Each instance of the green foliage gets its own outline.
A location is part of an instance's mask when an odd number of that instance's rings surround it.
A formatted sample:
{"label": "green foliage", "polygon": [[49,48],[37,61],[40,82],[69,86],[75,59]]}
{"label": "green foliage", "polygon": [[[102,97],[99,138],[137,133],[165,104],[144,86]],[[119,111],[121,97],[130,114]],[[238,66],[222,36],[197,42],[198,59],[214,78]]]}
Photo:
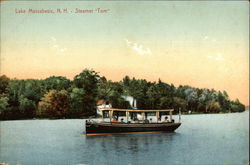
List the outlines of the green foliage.
{"label": "green foliage", "polygon": [[100,77],[97,72],[96,72],[92,70],[88,70],[86,69],[84,70],[79,74],[75,76],[73,81],[74,85],[78,88],[82,88],[87,92],[85,93],[89,93],[93,92],[93,88],[94,89],[96,93],[95,94],[97,93],[97,85],[99,77]]}
{"label": "green foliage", "polygon": [[36,110],[36,105],[35,101],[29,99],[22,95],[21,96],[19,99],[19,109],[24,116],[28,118],[31,118],[35,116]]}
{"label": "green foliage", "polygon": [[234,112],[243,112],[245,110],[245,106],[244,105],[240,103],[238,99],[234,100],[236,101],[231,101],[230,108],[231,111]]}
{"label": "green foliage", "polygon": [[21,82],[20,80],[13,79],[15,80],[11,80],[9,83],[9,84],[7,88],[7,93],[9,100],[9,104],[13,107],[18,107],[19,105],[19,96],[21,92],[20,93],[20,88],[19,88],[21,85],[20,81]]}
{"label": "green foliage", "polygon": [[146,94],[147,94],[148,98],[149,106],[150,104],[149,109],[158,109],[157,105],[159,104],[160,95],[159,94],[156,86],[150,86]]}
{"label": "green foliage", "polygon": [[6,111],[9,104],[8,103],[9,98],[3,95],[0,95],[0,115],[4,113]]}
{"label": "green foliage", "polygon": [[168,109],[173,107],[173,99],[168,97],[161,97],[160,100],[160,109]]}
{"label": "green foliage", "polygon": [[149,101],[148,103],[148,99],[147,92],[149,87],[151,83],[146,81],[147,80],[136,80],[135,78],[131,79],[127,76],[127,79],[126,76],[123,80],[122,84],[124,91],[124,95],[130,95],[134,97],[137,101],[137,108],[140,109],[148,109],[150,105]]}
{"label": "green foliage", "polygon": [[69,109],[69,100],[68,96],[67,91],[63,90],[59,91],[55,90],[50,90],[49,92],[44,95],[45,96],[41,98],[41,100],[38,105],[39,113],[39,115],[43,117],[56,118],[61,118],[65,117]]}
{"label": "green foliage", "polygon": [[144,79],[137,79],[126,76],[119,82],[115,82],[108,80],[104,77],[101,77],[93,70],[86,69],[74,77],[73,81],[68,80],[66,77],[58,76],[52,76],[43,80],[29,79],[24,80],[10,79],[4,75],[0,76],[0,119],[18,119],[39,117],[58,118],[79,118],[85,116],[96,115],[96,104],[98,99],[108,100],[114,108],[131,108],[129,103],[122,96],[132,96],[137,100],[137,109],[161,109],[174,108],[176,113],[180,109],[185,112],[190,111],[198,113],[238,112],[241,112],[245,110],[245,106],[237,100],[234,101],[230,100],[226,91],[217,91],[213,89],[201,89],[188,86],[182,86],[176,87],[172,84],[167,84],[159,79],[158,82],[150,82]]}
{"label": "green foliage", "polygon": [[80,88],[73,88],[70,94],[70,99],[71,107],[68,114],[69,117],[75,117],[79,116],[84,115],[84,113],[88,112],[85,106],[86,98],[85,92],[84,89]]}
{"label": "green foliage", "polygon": [[221,106],[220,106],[219,102],[215,101],[208,101],[206,105],[206,112],[213,113],[217,113],[221,110]]}
{"label": "green foliage", "polygon": [[85,94],[83,102],[84,104],[79,108],[82,108],[85,113],[89,115],[95,115],[96,113],[96,105],[98,94],[98,82],[100,78],[100,77],[96,71],[84,69],[80,74],[75,76],[73,82],[75,87],[82,89],[84,89],[83,90]]}
{"label": "green foliage", "polygon": [[107,99],[108,96],[111,90],[111,83],[112,83],[111,81],[107,81],[105,77],[101,77],[99,80],[98,85],[98,98],[101,99]]}
{"label": "green foliage", "polygon": [[128,102],[123,98],[121,96],[118,91],[114,90],[112,90],[112,91],[109,95],[108,99],[112,105],[113,108],[119,108],[126,109],[130,109],[131,107],[129,103],[130,102]]}
{"label": "green foliage", "polygon": [[10,80],[7,76],[3,75],[1,76],[0,77],[0,94],[6,93],[6,90],[8,86]]}
{"label": "green foliage", "polygon": [[178,112],[178,110],[184,111],[188,110],[185,108],[187,108],[188,102],[186,100],[179,97],[173,97],[173,101],[172,108],[173,108],[177,111],[174,112]]}
{"label": "green foliage", "polygon": [[42,96],[41,81],[32,79],[24,80],[17,80],[15,79],[10,81],[7,90],[8,91],[7,94],[9,95],[10,101],[10,105],[18,107],[19,105],[19,99],[21,96],[33,101],[37,104]]}
{"label": "green foliage", "polygon": [[224,111],[224,112],[229,110],[230,108],[230,102],[228,98],[228,95],[224,90],[223,93],[219,91],[218,96],[218,101],[221,106],[222,111]]}
{"label": "green foliage", "polygon": [[61,90],[66,90],[70,87],[71,83],[70,85],[70,79],[69,81],[66,77],[58,76],[52,76],[48,78],[47,77],[44,81],[43,79],[43,84],[42,84],[44,92],[46,92],[53,89],[56,90],[60,91]]}

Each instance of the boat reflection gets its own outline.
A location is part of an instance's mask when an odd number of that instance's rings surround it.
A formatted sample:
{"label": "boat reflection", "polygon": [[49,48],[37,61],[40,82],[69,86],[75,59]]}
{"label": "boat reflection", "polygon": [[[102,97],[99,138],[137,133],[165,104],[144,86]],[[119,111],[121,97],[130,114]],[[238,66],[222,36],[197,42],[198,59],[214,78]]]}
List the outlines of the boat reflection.
{"label": "boat reflection", "polygon": [[116,151],[114,152],[121,153],[126,153],[126,154],[139,152],[144,151],[146,152],[150,150],[157,150],[156,146],[160,146],[163,144],[167,143],[171,144],[171,143],[175,138],[179,136],[178,133],[174,132],[172,133],[160,133],[140,134],[129,134],[109,135],[88,136],[85,136],[88,145],[89,144],[93,144],[104,152],[110,151],[108,150],[111,149]]}

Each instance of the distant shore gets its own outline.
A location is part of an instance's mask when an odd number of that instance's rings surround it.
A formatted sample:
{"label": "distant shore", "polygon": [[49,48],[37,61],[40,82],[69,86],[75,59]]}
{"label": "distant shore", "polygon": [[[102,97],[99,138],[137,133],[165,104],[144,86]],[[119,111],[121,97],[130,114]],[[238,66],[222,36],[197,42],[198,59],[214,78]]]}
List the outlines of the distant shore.
{"label": "distant shore", "polygon": [[[28,118],[16,119],[12,119],[0,120],[1,121],[9,121],[24,120],[68,120],[72,119],[73,120],[88,119],[101,119],[101,116],[97,115],[95,116],[85,116],[77,118]],[[227,114],[240,113],[244,113],[246,111],[249,111],[249,107],[246,107],[245,111],[242,112],[227,112],[211,113],[199,113],[195,112],[191,113],[186,112],[182,112],[181,115],[201,115],[216,114]],[[173,114],[178,116],[180,114]]]}
{"label": "distant shore", "polygon": [[53,119],[74,118],[88,118],[96,115],[96,107],[110,105],[113,107],[121,109],[129,109],[133,108],[142,109],[175,109],[178,114],[179,109],[185,114],[191,110],[190,114],[241,112],[245,110],[245,106],[238,99],[232,100],[229,96],[226,91],[217,91],[214,89],[200,88],[192,87],[188,85],[180,85],[177,87],[172,84],[165,83],[160,79],[156,82],[152,82],[142,79],[131,78],[127,75],[120,81],[114,82],[107,79],[94,70],[84,69],[82,72],[75,76],[73,80],[70,80],[65,77],[59,76],[52,76],[45,79],[11,79],[4,75],[0,76],[0,120],[11,120],[22,119],[45,118]]}

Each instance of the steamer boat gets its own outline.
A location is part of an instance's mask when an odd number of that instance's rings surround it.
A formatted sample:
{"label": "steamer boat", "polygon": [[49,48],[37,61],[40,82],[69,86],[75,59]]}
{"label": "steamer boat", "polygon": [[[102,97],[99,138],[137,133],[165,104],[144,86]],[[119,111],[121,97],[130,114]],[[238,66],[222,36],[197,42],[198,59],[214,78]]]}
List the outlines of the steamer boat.
{"label": "steamer boat", "polygon": [[[172,113],[175,109],[157,110],[149,110],[127,109],[104,108],[102,108],[104,109],[99,109],[102,113],[102,121],[98,122],[96,121],[86,120],[86,134],[89,135],[115,134],[120,134],[120,133],[124,134],[129,133],[144,133],[165,132],[173,132],[181,125],[180,120],[180,115],[179,118],[179,122],[175,122],[172,117]],[[153,122],[151,117],[149,121],[147,117],[151,114],[155,114],[157,120]],[[168,121],[168,116],[165,116],[165,119],[161,122],[162,114],[167,114],[169,115],[169,119]],[[121,118],[120,122],[119,120],[118,122],[119,115],[121,115],[125,116],[126,122],[124,122],[124,118]],[[105,117],[109,117],[109,121],[105,121]],[[140,119],[136,116],[140,115]]]}

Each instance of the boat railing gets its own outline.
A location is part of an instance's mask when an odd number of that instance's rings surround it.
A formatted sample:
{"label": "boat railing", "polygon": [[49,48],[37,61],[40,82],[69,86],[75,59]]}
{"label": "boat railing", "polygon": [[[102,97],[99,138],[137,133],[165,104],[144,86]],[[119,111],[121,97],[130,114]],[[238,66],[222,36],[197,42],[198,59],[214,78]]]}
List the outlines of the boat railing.
{"label": "boat railing", "polygon": [[137,121],[132,120],[123,122],[125,121],[109,121],[105,120],[107,121],[103,120],[94,120],[88,119],[90,120],[86,120],[86,123],[111,123],[115,124],[115,123],[119,124],[117,123],[122,124],[155,124],[170,123],[175,123],[175,121],[173,118],[172,121],[164,121],[152,122],[154,121],[147,122],[147,120],[135,120]]}
{"label": "boat railing", "polygon": [[[150,118],[150,122],[149,122],[148,118],[147,120],[148,115],[153,113],[155,114],[156,122],[157,123],[160,122],[161,124],[161,117],[164,116],[162,113],[169,114],[169,119],[168,118],[166,114],[165,119],[166,117],[165,121],[174,122],[172,112],[175,110],[173,109],[152,110],[148,110],[130,109],[126,109],[108,108],[102,108],[104,109],[99,109],[102,113],[102,120],[104,120],[104,111],[109,112],[105,114],[109,117],[109,121],[112,122],[115,115],[117,121],[118,119],[118,114],[121,112],[125,112],[126,115],[124,116],[128,124],[128,122],[129,118],[133,120],[135,121],[133,122],[146,123],[155,123],[155,122],[152,122],[152,118]],[[135,117],[136,119],[137,120],[133,119],[132,118],[134,112],[136,115],[140,114],[141,121],[140,122],[139,117],[137,119],[137,116]],[[116,115],[113,114],[116,113]],[[148,120],[147,122],[145,121]]]}

